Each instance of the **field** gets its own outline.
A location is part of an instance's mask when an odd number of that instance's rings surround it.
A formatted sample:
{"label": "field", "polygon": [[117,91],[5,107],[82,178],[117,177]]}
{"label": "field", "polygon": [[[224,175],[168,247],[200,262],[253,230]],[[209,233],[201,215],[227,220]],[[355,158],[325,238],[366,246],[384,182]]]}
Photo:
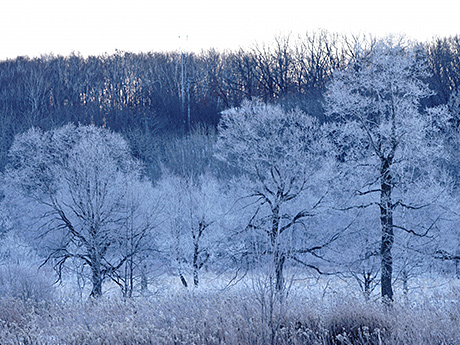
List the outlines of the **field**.
{"label": "field", "polygon": [[162,344],[364,344],[415,344],[460,344],[460,282],[452,279],[421,279],[413,281],[408,295],[403,297],[400,290],[395,291],[398,297],[391,307],[380,302],[377,293],[367,300],[353,288],[351,283],[337,278],[305,279],[294,281],[281,297],[273,291],[263,278],[247,277],[236,285],[222,289],[223,285],[211,279],[203,281],[203,287],[186,289],[177,284],[177,278],[158,281],[151,296],[123,299],[110,292],[97,300],[80,301],[69,294],[57,291],[55,298],[39,301],[5,298],[0,301],[0,344],[7,344]]}

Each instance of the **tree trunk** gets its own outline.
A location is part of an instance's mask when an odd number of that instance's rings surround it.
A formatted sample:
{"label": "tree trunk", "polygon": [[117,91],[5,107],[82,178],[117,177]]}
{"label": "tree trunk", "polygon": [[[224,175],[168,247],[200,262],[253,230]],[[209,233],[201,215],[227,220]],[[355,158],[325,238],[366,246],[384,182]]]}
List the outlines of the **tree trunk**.
{"label": "tree trunk", "polygon": [[364,291],[365,299],[368,300],[370,299],[372,279],[372,274],[371,272],[363,271],[364,289]]}
{"label": "tree trunk", "polygon": [[284,280],[283,271],[285,260],[286,259],[284,254],[280,252],[279,243],[279,239],[280,209],[279,205],[275,203],[275,205],[272,209],[272,227],[270,236],[271,246],[272,247],[275,272],[275,288],[278,292],[282,290],[284,286]]}
{"label": "tree trunk", "polygon": [[198,287],[199,283],[199,269],[194,263],[193,272],[193,278],[194,286],[197,287]]}
{"label": "tree trunk", "polygon": [[193,264],[193,279],[194,285],[196,288],[199,284],[199,268],[200,270],[199,261],[199,248],[198,239],[195,238],[195,235],[194,237],[194,245]]}
{"label": "tree trunk", "polygon": [[91,260],[92,282],[92,290],[90,296],[96,298],[101,297],[102,295],[102,285],[103,277],[100,260],[99,261],[96,253],[92,258]]}
{"label": "tree trunk", "polygon": [[275,287],[278,292],[282,291],[284,287],[284,280],[283,271],[285,260],[286,259],[284,255],[279,253],[277,253],[277,257],[275,259],[275,275],[276,283]]}
{"label": "tree trunk", "polygon": [[384,159],[382,163],[381,172],[381,186],[380,215],[382,228],[381,251],[381,296],[386,301],[393,301],[392,276],[393,267],[392,256],[392,247],[394,242],[393,221],[393,208],[391,196],[392,192],[392,180],[389,168],[391,163],[390,159]]}
{"label": "tree trunk", "polygon": [[134,287],[134,260],[133,256],[131,256],[128,261],[129,266],[128,271],[128,283],[127,288],[126,295],[125,297],[131,298],[133,293]]}
{"label": "tree trunk", "polygon": [[180,280],[183,286],[186,288],[188,287],[188,285],[187,281],[184,276],[182,272],[181,263],[179,258],[176,258],[176,259],[178,263],[178,272]]}
{"label": "tree trunk", "polygon": [[185,278],[181,272],[179,272],[179,276],[182,284],[186,289],[188,286],[188,284]]}

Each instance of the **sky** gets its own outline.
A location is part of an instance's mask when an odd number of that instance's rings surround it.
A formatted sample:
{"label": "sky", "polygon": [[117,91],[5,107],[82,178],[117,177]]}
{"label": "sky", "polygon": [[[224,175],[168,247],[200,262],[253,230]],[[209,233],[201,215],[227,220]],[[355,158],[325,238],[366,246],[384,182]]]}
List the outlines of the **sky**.
{"label": "sky", "polygon": [[437,36],[448,36],[460,34],[460,20],[458,15],[460,8],[459,0],[292,0],[74,0],[0,0],[0,60],[25,55],[32,57],[44,54],[68,55],[72,52],[80,53],[85,56],[112,53],[116,50],[136,52],[183,50],[199,51],[207,48],[226,49],[235,49],[248,47],[256,43],[269,43],[278,35],[295,35],[322,29],[332,32],[357,34],[368,33],[378,36],[393,33],[398,34],[402,33],[416,40],[425,41]]}

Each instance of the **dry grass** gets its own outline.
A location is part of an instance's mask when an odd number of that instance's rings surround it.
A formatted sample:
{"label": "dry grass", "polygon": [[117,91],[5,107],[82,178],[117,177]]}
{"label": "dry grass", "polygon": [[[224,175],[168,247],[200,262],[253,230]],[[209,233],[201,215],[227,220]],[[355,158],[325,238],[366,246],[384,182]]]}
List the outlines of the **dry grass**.
{"label": "dry grass", "polygon": [[118,298],[103,298],[97,301],[75,302],[58,302],[54,301],[40,302],[6,298],[0,301],[0,344],[108,344],[112,345],[143,344],[355,344],[363,345],[378,344],[430,345],[437,344],[460,344],[460,292],[455,286],[414,301],[395,302],[391,310],[377,301],[366,301],[359,296],[336,292],[326,295],[307,289],[294,291],[280,304],[277,299],[261,298],[262,291],[253,289],[248,285],[224,291],[200,290],[166,290],[151,297],[126,300]]}

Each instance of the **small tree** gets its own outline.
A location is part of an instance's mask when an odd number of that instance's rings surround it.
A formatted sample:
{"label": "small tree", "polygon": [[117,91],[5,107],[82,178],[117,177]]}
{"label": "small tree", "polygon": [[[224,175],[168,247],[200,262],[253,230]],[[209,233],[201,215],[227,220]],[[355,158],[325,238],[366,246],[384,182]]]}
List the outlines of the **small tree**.
{"label": "small tree", "polygon": [[218,181],[209,175],[198,176],[186,178],[170,174],[164,176],[158,183],[159,193],[165,197],[164,218],[164,227],[168,229],[166,238],[164,242],[169,248],[165,249],[177,271],[183,285],[188,286],[184,273],[188,270],[192,272],[194,286],[198,287],[200,280],[200,271],[213,259],[214,253],[218,251],[218,245],[220,241],[219,222],[222,216],[223,200]]}
{"label": "small tree", "polygon": [[124,297],[132,297],[136,285],[140,285],[140,292],[145,295],[148,291],[148,276],[149,272],[147,264],[153,253],[158,252],[158,246],[156,242],[157,233],[154,231],[159,225],[159,216],[161,209],[160,201],[151,184],[150,181],[144,181],[132,180],[127,187],[127,193],[123,201],[119,234],[117,241],[118,248],[116,250],[122,258],[127,258],[122,266],[111,277],[114,282],[120,286]]}
{"label": "small tree", "polygon": [[10,150],[10,163],[5,173],[8,186],[7,191],[10,198],[23,198],[31,207],[31,216],[35,216],[39,219],[36,228],[37,236],[46,239],[47,261],[53,261],[60,278],[65,262],[70,259],[77,260],[90,269],[92,287],[91,296],[97,297],[102,295],[102,284],[106,277],[111,277],[134,253],[130,250],[123,255],[114,249],[121,238],[121,231],[126,221],[126,206],[130,204],[126,199],[130,197],[129,188],[134,182],[141,180],[139,163],[131,157],[126,141],[119,135],[104,129],[93,126],[78,126],[68,125],[45,133],[37,129],[32,129],[23,134],[17,136]]}

